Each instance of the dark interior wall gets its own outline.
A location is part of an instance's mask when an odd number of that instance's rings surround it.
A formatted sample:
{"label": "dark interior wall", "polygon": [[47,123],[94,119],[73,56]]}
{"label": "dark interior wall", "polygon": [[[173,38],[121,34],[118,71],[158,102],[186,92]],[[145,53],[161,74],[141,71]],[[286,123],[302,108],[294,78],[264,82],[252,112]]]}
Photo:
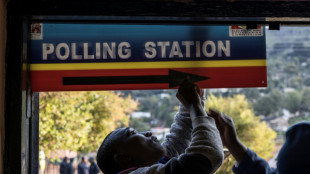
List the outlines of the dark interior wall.
{"label": "dark interior wall", "polygon": [[3,167],[4,173],[21,173],[21,138],[22,120],[21,120],[23,111],[22,110],[22,82],[21,84],[22,76],[22,56],[21,52],[22,48],[22,30],[23,32],[21,16],[12,11],[8,7],[7,12],[7,42],[5,63],[6,67],[5,72],[5,80],[6,78],[5,87],[5,134],[4,159],[4,163]]}
{"label": "dark interior wall", "polygon": [[24,14],[41,15],[85,15],[114,16],[156,16],[201,17],[310,17],[310,13],[309,9],[310,5],[309,1],[293,1],[285,0],[287,1],[263,0],[240,1],[236,0],[235,1],[221,0],[135,0],[131,1],[115,0],[91,0],[93,1],[85,0],[25,0],[21,1],[15,0],[11,0],[14,2],[14,6],[19,9],[19,12]]}
{"label": "dark interior wall", "polygon": [[4,95],[5,91],[4,87],[5,81],[5,58],[6,38],[6,1],[2,0],[0,2],[0,173],[3,173],[3,162],[4,142],[4,120]]}

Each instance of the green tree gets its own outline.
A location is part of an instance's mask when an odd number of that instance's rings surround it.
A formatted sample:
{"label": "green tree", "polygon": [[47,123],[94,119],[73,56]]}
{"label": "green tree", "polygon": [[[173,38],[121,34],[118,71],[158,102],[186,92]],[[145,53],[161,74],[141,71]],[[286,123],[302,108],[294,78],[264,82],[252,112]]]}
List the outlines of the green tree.
{"label": "green tree", "polygon": [[290,112],[294,114],[298,111],[300,110],[302,101],[302,93],[299,91],[294,91],[290,92],[287,92],[285,96],[285,108],[287,108]]}
{"label": "green tree", "polygon": [[[285,108],[289,110],[289,111],[297,116],[307,115],[306,113],[310,111],[310,89],[306,88],[305,88],[300,91],[294,91],[286,93],[285,98]],[[298,113],[301,115],[296,115]]]}
{"label": "green tree", "polygon": [[87,152],[96,150],[99,146],[104,138],[108,133],[116,128],[123,126],[127,126],[129,121],[129,115],[137,106],[137,102],[133,101],[130,97],[123,98],[120,94],[104,91],[106,92],[59,92],[55,93],[51,92],[47,93],[40,93],[40,110],[39,143],[40,150],[44,150],[45,154],[49,155],[52,151],[60,149],[65,150],[69,150],[81,152]]}
{"label": "green tree", "polygon": [[[207,98],[206,104],[206,108],[213,108],[218,110],[230,116],[234,121],[236,128],[237,133],[241,141],[248,147],[256,152],[260,156],[266,159],[272,157],[272,153],[274,150],[276,133],[264,122],[260,121],[259,117],[255,116],[254,112],[244,95],[236,95],[232,97],[225,98],[221,97],[216,97],[211,93]],[[228,174],[232,173],[232,168],[234,161],[232,155],[225,160],[223,164],[220,168],[217,173],[222,174]]]}
{"label": "green tree", "polygon": [[283,106],[283,96],[281,92],[277,90],[273,89],[269,94],[265,95],[257,100],[258,101],[253,104],[256,112],[256,114],[266,116],[274,115],[272,116],[279,115],[279,114],[280,111]]}
{"label": "green tree", "polygon": [[260,93],[259,89],[255,88],[242,88],[240,91],[240,93],[244,94],[249,101],[253,102],[257,101],[260,97]]}
{"label": "green tree", "polygon": [[130,96],[126,97],[127,98],[122,97],[120,93],[116,94],[112,92],[90,92],[90,95],[87,97],[91,97],[93,101],[92,104],[94,108],[91,111],[91,115],[93,116],[91,130],[88,134],[89,138],[89,144],[85,148],[81,148],[80,151],[92,151],[96,150],[102,142],[106,135],[113,130],[120,127],[124,127],[129,125],[130,116],[133,111],[137,109],[138,103],[133,100]]}
{"label": "green tree", "polygon": [[[138,96],[145,96],[140,98],[139,99],[140,103],[139,106],[139,110],[142,111],[147,112],[151,112],[152,122],[152,126],[157,127],[157,126],[164,127],[170,127],[174,120],[174,115],[175,113],[174,108],[178,105],[178,101],[175,96],[176,92],[176,90],[162,90],[160,91],[156,90],[152,93],[151,91],[140,91]],[[149,120],[145,120],[143,121],[147,121]],[[138,94],[137,91],[136,94]]]}
{"label": "green tree", "polygon": [[310,89],[308,88],[304,88],[302,91],[302,98],[301,107],[300,107],[302,112],[310,112]]}
{"label": "green tree", "polygon": [[293,88],[297,90],[299,90],[304,86],[303,81],[304,81],[302,77],[298,76],[293,76],[295,77],[291,77],[288,82],[289,83],[289,87]]}

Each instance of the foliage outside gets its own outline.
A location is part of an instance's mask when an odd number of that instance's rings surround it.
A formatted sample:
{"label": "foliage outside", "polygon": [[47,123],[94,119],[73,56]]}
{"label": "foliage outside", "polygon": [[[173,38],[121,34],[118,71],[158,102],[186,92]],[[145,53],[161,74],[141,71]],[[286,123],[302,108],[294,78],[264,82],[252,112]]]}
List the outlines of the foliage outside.
{"label": "foliage outside", "polygon": [[58,92],[40,93],[40,115],[39,119],[40,123],[39,130],[39,149],[44,151],[49,159],[52,151],[59,150],[67,150],[81,152],[87,152],[96,151],[102,142],[105,136],[111,131],[119,127],[128,126],[130,113],[134,111],[137,107],[138,103],[129,96],[125,98],[118,94],[108,91],[102,92]]}
{"label": "foliage outside", "polygon": [[139,99],[139,105],[137,110],[144,112],[151,112],[151,118],[132,118],[130,121],[130,127],[132,127],[138,131],[149,131],[151,127],[164,127],[169,128],[174,121],[174,116],[177,110],[176,107],[178,107],[179,103],[175,96],[177,90],[138,90],[134,91],[121,91],[126,95],[130,95],[134,98]]}
{"label": "foliage outside", "polygon": [[[232,97],[222,98],[224,97],[217,97],[210,93],[206,101],[206,108],[212,108],[222,112],[231,117],[234,121],[237,133],[241,141],[249,148],[253,150],[261,157],[265,159],[272,157],[272,153],[275,148],[275,143],[276,133],[264,122],[260,122],[259,117],[255,116],[253,110],[244,95],[235,95]],[[232,174],[232,167],[235,162],[231,154],[224,162],[220,168],[217,173],[220,174]]]}

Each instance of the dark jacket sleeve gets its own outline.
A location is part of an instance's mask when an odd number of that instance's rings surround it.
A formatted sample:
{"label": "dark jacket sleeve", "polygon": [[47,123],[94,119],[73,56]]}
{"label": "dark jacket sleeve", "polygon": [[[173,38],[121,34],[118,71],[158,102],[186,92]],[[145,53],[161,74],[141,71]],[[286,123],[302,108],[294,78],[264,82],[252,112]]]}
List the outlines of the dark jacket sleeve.
{"label": "dark jacket sleeve", "polygon": [[255,152],[249,149],[248,148],[242,160],[238,166],[234,165],[233,169],[232,169],[235,174],[250,174],[248,173],[255,174],[277,174],[277,170],[275,168],[271,168],[267,162],[256,154]]}

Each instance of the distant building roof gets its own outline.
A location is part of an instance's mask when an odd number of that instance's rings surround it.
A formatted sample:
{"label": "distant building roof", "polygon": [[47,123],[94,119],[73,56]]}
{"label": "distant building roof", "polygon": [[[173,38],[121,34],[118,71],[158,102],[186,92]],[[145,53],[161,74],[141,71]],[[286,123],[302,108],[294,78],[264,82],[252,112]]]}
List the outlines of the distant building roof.
{"label": "distant building roof", "polygon": [[151,113],[149,112],[134,112],[131,114],[131,118],[150,118],[151,117]]}

